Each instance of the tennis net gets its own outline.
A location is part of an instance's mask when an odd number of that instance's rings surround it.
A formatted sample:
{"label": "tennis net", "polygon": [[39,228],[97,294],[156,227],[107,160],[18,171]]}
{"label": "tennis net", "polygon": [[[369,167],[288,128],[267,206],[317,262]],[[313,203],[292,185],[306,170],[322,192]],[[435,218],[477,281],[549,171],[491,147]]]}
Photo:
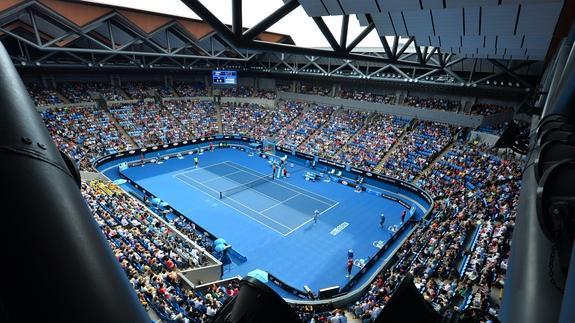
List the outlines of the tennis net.
{"label": "tennis net", "polygon": [[229,197],[240,192],[272,181],[272,179],[268,176],[263,176],[259,178],[244,184],[239,185],[235,187],[222,191],[219,192],[219,198],[222,199],[226,197]]}

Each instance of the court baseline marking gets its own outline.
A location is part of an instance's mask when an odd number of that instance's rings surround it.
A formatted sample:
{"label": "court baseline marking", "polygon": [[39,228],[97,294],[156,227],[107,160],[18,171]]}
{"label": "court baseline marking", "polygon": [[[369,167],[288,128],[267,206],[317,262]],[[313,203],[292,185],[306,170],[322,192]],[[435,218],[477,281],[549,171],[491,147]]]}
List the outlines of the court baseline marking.
{"label": "court baseline marking", "polygon": [[[220,200],[222,204],[224,204],[229,207],[246,216],[251,219],[272,230],[284,236],[285,236],[289,235],[287,233],[285,234],[275,229],[256,219],[242,211],[231,205]],[[213,196],[209,195],[209,193],[194,186],[184,180],[180,178],[176,175],[175,178],[179,180],[185,184],[209,196],[213,198]],[[192,180],[201,185],[203,185],[202,184],[188,177],[187,178],[191,180]],[[272,221],[277,223],[277,222],[267,217],[262,215],[264,217]],[[206,186],[203,186],[215,192],[218,192]],[[290,228],[285,226],[285,225],[278,223],[282,226],[287,228],[288,229],[292,229]],[[238,203],[239,204],[243,205],[244,204]],[[260,212],[255,212],[258,213]]]}
{"label": "court baseline marking", "polygon": [[[299,193],[315,200],[323,204],[329,205],[331,206],[332,204],[321,200],[312,196],[299,192],[295,189],[300,190],[304,191],[316,196],[320,196],[326,200],[328,200],[334,203],[335,204],[339,204],[339,202],[322,196],[318,194],[302,188],[287,183],[283,183],[278,181],[277,185],[281,186],[289,190]],[[265,174],[252,170],[248,170],[241,168],[244,166],[238,165],[239,167],[236,166],[237,164],[233,162],[226,162],[232,167],[236,168],[237,169],[243,170],[248,173],[253,172],[251,173],[256,173],[260,175],[265,175]],[[296,188],[297,189],[292,188],[288,186],[292,186]]]}

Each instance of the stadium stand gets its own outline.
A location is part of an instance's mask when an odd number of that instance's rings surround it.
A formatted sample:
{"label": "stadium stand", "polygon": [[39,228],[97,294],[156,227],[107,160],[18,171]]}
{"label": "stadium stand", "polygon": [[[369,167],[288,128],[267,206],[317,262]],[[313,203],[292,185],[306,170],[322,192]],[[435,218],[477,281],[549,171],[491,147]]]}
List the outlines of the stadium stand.
{"label": "stadium stand", "polygon": [[204,83],[196,82],[194,83],[178,82],[174,85],[174,90],[179,97],[203,97],[207,96],[207,91],[205,87]]}
{"label": "stadium stand", "polygon": [[317,131],[304,143],[300,146],[300,150],[308,154],[317,155],[323,157],[330,157],[336,154],[339,149],[347,143],[349,138],[355,134],[363,125],[370,112],[361,111],[345,110],[343,111],[336,111],[334,116],[329,122],[325,123],[321,129]]}
{"label": "stadium stand", "polygon": [[213,102],[207,101],[200,101],[192,100],[188,101],[174,100],[164,102],[167,110],[182,124],[182,126],[190,132],[191,136],[197,138],[216,134],[220,132],[218,121],[219,119],[218,114]]}
{"label": "stadium stand", "polygon": [[223,103],[220,107],[223,134],[234,134],[247,135],[251,133],[257,138],[259,138],[263,135],[260,130],[258,134],[252,132],[262,128],[256,128],[256,125],[261,124],[267,113],[267,109],[255,103],[250,104],[246,103],[242,104],[232,103]]}
{"label": "stadium stand", "polygon": [[455,112],[460,111],[461,107],[461,103],[457,101],[442,98],[428,97],[423,98],[415,96],[407,96],[404,100],[404,104],[406,105],[423,109],[431,109],[438,110],[451,111]]}
{"label": "stadium stand", "polygon": [[185,241],[178,233],[174,232],[142,205],[124,193],[116,185],[98,181],[81,184],[83,195],[92,211],[96,221],[107,239],[117,258],[137,293],[141,303],[149,310],[153,310],[163,321],[191,322],[206,321],[213,316],[225,301],[238,290],[235,281],[223,286],[214,285],[202,292],[193,290],[183,283],[178,274],[179,270],[201,267],[206,261],[197,247]]}
{"label": "stadium stand", "polygon": [[42,86],[37,83],[32,83],[27,85],[28,91],[36,106],[43,106],[54,105],[58,104],[63,103],[61,99],[58,94],[54,91]]}
{"label": "stadium stand", "polygon": [[[229,134],[244,134],[254,138],[277,137],[281,144],[309,154],[318,154],[361,169],[374,171],[379,163],[381,173],[412,181],[432,193],[438,203],[428,223],[417,228],[398,251],[398,261],[390,269],[379,274],[367,293],[356,303],[345,310],[366,322],[375,320],[406,272],[414,273],[417,288],[437,310],[442,312],[474,306],[497,312],[499,306],[491,301],[491,292],[502,289],[515,215],[520,174],[521,161],[511,155],[499,156],[497,151],[478,143],[458,142],[444,154],[440,155],[453,141],[458,128],[434,122],[415,121],[409,130],[410,120],[392,116],[291,101],[279,101],[277,107],[269,108],[253,104],[223,104],[217,108],[211,101],[175,100],[165,101],[163,107],[152,102],[109,106],[110,113],[95,106],[64,109],[50,109],[42,112],[43,118],[58,145],[75,159],[82,169],[89,169],[94,158],[129,148],[129,141],[115,125],[121,126],[136,144],[143,147],[220,133]],[[139,204],[110,184],[102,182],[83,183],[83,192],[99,223],[143,303],[164,320],[205,321],[215,314],[227,295],[234,293],[228,286],[215,286],[203,296],[186,290],[175,273],[177,269],[203,265],[195,250],[184,243],[151,245],[155,237],[166,229]],[[160,216],[207,252],[212,252],[213,242],[185,217],[159,212]],[[303,322],[327,320],[343,315],[344,309],[309,307],[295,307]],[[169,234],[161,239],[176,239]],[[138,91],[149,90],[146,85]]]}
{"label": "stadium stand", "polygon": [[187,131],[182,128],[180,122],[168,111],[152,102],[145,103],[116,105],[109,106],[109,109],[119,123],[133,139],[139,147],[144,147],[156,145],[161,145],[172,142],[181,141],[188,138]]}
{"label": "stadium stand", "polygon": [[334,107],[317,105],[314,104],[307,107],[302,114],[289,125],[288,127],[280,129],[276,136],[282,139],[279,142],[280,145],[297,148],[315,132],[320,129],[322,125],[328,122],[334,110]]}
{"label": "stadium stand", "polygon": [[389,94],[378,94],[356,90],[342,90],[339,95],[342,99],[349,99],[361,101],[381,103],[390,104],[395,104],[395,95]]}
{"label": "stadium stand", "polygon": [[94,90],[89,84],[80,82],[67,82],[60,84],[59,88],[62,94],[72,103],[76,103],[93,102],[93,98],[89,92]]}
{"label": "stadium stand", "polygon": [[142,100],[146,98],[150,98],[154,97],[154,93],[157,92],[160,85],[149,82],[131,82],[123,86],[124,92],[129,95],[131,99]]}
{"label": "stadium stand", "polygon": [[332,90],[331,88],[308,84],[303,84],[299,87],[298,92],[301,93],[310,94],[314,95],[325,96],[329,96]]}
{"label": "stadium stand", "polygon": [[129,143],[118,130],[115,125],[110,114],[98,108],[94,105],[82,107],[60,108],[45,110],[41,114],[46,125],[55,142],[59,148],[73,158],[81,169],[90,169],[95,158],[115,153],[123,150],[132,148]]}
{"label": "stadium stand", "polygon": [[358,132],[356,136],[345,145],[334,157],[338,162],[345,163],[357,168],[373,171],[384,155],[398,139],[405,130],[406,125],[408,124],[409,120],[387,115],[376,113],[368,124]]}
{"label": "stadium stand", "polygon": [[407,134],[404,138],[390,153],[389,157],[385,163],[385,167],[384,174],[409,181],[412,181],[418,173],[424,170],[451,142],[457,130],[455,127],[449,125],[426,121],[421,121],[416,127]]}
{"label": "stadium stand", "polygon": [[508,106],[504,106],[493,104],[483,104],[477,103],[472,106],[470,113],[472,114],[476,114],[486,116],[498,113],[509,111],[513,111],[513,108]]}

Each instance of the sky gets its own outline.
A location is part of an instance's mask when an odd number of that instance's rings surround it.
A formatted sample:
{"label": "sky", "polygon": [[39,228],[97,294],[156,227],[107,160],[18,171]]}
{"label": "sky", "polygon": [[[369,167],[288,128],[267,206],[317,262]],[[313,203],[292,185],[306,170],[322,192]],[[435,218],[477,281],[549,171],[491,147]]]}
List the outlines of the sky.
{"label": "sky", "polygon": [[[325,39],[316,25],[300,6],[270,28],[269,31],[291,35],[296,45],[304,47],[329,47],[329,43]],[[125,7],[191,18],[200,19],[195,13],[179,0],[82,0],[84,1]],[[243,27],[251,27],[283,5],[283,0],[243,0]],[[232,20],[231,7],[232,0],[201,0],[199,1],[224,23],[231,24]],[[339,41],[341,29],[341,16],[335,17],[323,17],[335,38]],[[376,47],[381,48],[381,43],[375,28],[358,46],[358,48],[364,47],[371,48]],[[348,44],[363,30],[355,16],[350,16],[348,28]]]}

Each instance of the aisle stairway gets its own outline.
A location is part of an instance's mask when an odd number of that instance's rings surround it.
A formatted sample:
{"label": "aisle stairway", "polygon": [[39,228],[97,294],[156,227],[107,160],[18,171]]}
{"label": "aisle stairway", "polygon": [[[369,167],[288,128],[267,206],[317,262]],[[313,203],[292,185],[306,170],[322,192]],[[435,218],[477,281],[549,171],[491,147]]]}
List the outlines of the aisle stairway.
{"label": "aisle stairway", "polygon": [[364,123],[360,129],[347,139],[346,143],[343,145],[341,145],[340,149],[336,151],[335,156],[337,156],[348,144],[349,143],[353,141],[358,135],[362,131],[369,125],[372,120],[377,114],[376,112],[373,112],[365,119]]}
{"label": "aisle stairway", "polygon": [[402,142],[405,137],[406,137],[408,133],[411,133],[411,129],[412,129],[417,126],[417,125],[419,121],[415,119],[414,120],[406,125],[403,132],[390,148],[384,155],[374,170],[375,173],[381,173],[392,153]]}
{"label": "aisle stairway", "polygon": [[214,106],[216,110],[217,122],[218,129],[218,133],[223,134],[223,130],[224,132],[220,106],[222,105],[219,103],[214,103]]}
{"label": "aisle stairway", "polygon": [[138,146],[134,140],[128,134],[125,129],[121,126],[119,122],[115,117],[113,113],[109,110],[107,103],[103,98],[99,98],[101,99],[96,100],[96,103],[100,109],[104,110],[110,117],[111,121],[118,130],[121,135],[125,138],[126,138],[129,143],[129,148],[138,148]]}
{"label": "aisle stairway", "polygon": [[412,183],[416,183],[419,179],[429,172],[433,167],[433,165],[437,162],[454,146],[456,142],[455,138],[457,138],[459,134],[460,133],[456,133],[453,137],[453,140],[435,157],[424,170],[419,173],[413,180]]}
{"label": "aisle stairway", "polygon": [[318,126],[316,130],[306,137],[306,139],[299,144],[298,148],[299,150],[303,149],[309,140],[315,136],[316,134],[321,133],[321,131],[326,124],[328,124],[333,121],[338,112],[340,113],[344,109],[335,109],[330,115],[327,121]]}

